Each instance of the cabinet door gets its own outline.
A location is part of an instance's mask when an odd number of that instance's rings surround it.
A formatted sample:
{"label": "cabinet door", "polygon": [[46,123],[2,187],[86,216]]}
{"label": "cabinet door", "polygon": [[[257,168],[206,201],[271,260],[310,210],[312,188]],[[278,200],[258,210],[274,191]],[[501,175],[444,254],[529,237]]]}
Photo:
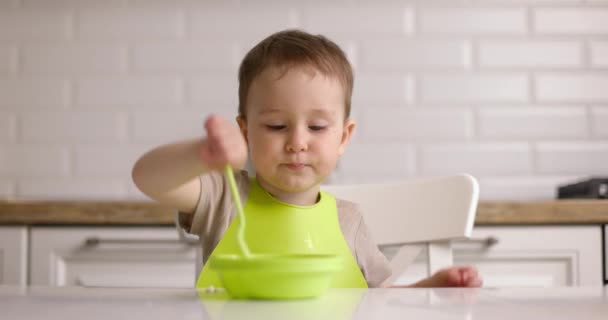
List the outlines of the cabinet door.
{"label": "cabinet door", "polygon": [[31,285],[111,287],[193,287],[195,276],[194,272],[195,264],[196,246],[179,241],[175,227],[34,227],[31,231]]}
{"label": "cabinet door", "polygon": [[26,285],[27,281],[27,228],[19,226],[0,226],[0,285]]}
{"label": "cabinet door", "polygon": [[[457,242],[453,243],[454,265],[475,265],[483,278],[485,287],[540,287],[602,285],[601,230],[598,226],[546,226],[486,227],[474,227],[472,241]],[[411,283],[426,276],[426,255],[424,251],[397,281],[401,284]],[[497,239],[494,245],[485,245],[483,240],[489,238]]]}

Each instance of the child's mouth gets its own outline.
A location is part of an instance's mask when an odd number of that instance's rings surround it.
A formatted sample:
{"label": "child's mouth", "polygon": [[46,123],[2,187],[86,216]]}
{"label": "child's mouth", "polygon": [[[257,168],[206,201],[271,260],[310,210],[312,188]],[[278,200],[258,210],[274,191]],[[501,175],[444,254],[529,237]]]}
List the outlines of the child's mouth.
{"label": "child's mouth", "polygon": [[285,165],[290,169],[296,170],[301,169],[305,167],[305,164],[301,163],[289,163]]}

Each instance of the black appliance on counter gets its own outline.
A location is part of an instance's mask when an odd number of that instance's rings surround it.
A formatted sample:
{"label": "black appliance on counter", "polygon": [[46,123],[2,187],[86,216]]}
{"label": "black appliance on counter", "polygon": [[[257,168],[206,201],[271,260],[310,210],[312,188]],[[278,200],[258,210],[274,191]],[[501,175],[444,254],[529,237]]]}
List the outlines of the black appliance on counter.
{"label": "black appliance on counter", "polygon": [[608,199],[608,177],[595,177],[597,178],[592,178],[582,181],[576,183],[558,186],[558,193],[557,195],[558,199],[572,199],[576,198],[597,199]]}

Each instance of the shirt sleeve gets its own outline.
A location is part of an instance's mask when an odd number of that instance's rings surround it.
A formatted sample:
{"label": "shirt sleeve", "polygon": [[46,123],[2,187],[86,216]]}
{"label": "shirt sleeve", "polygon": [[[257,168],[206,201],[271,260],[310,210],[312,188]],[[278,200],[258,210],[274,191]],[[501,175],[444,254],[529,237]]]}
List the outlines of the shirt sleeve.
{"label": "shirt sleeve", "polygon": [[[201,191],[197,205],[192,214],[184,213],[179,213],[178,217],[178,221],[184,230],[192,234],[198,235],[203,249],[203,261],[211,253],[222,237],[232,219],[235,217],[235,211],[226,177],[221,172],[213,171],[198,177],[201,185]],[[249,177],[246,171],[239,171],[235,176],[236,183],[243,202],[244,202],[249,190]]]}
{"label": "shirt sleeve", "polygon": [[355,244],[356,258],[370,288],[379,287],[383,284],[384,281],[390,277],[392,273],[390,263],[384,255],[379,249],[377,245],[374,241],[367,226],[364,221],[361,215],[355,238]]}

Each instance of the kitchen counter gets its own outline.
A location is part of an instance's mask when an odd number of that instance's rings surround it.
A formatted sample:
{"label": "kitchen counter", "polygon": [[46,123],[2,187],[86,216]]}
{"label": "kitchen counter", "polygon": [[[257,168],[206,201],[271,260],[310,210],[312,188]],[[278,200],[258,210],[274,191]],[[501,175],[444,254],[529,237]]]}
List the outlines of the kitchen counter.
{"label": "kitchen counter", "polygon": [[151,320],[160,319],[195,319],[199,320],[216,319],[316,319],[446,319],[510,319],[527,320],[550,319],[557,320],[566,319],[605,320],[608,313],[608,289],[600,287],[581,287],[534,289],[474,289],[452,288],[429,289],[332,289],[318,299],[287,301],[251,301],[219,300],[208,294],[199,294],[193,289],[144,289],[57,287],[0,287],[0,307],[3,319],[36,319],[59,320],[82,319],[100,320],[141,319]]}
{"label": "kitchen counter", "polygon": [[[152,202],[116,201],[48,201],[0,200],[0,225],[172,225],[175,217],[175,210]],[[530,225],[553,224],[608,224],[608,200],[556,200],[539,202],[479,202],[475,225]]]}

